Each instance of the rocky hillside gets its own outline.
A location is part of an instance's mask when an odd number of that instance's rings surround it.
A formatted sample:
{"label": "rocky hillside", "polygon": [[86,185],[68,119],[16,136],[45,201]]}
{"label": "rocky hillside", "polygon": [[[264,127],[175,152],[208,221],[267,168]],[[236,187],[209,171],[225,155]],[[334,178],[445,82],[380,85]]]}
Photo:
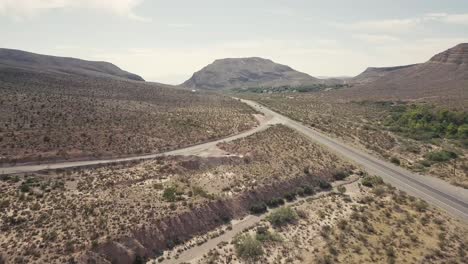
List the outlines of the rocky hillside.
{"label": "rocky hillside", "polygon": [[373,69],[367,71],[355,78],[355,80],[362,81],[351,88],[339,91],[340,95],[348,98],[396,100],[420,99],[429,100],[460,103],[460,105],[464,104],[468,99],[467,89],[468,85],[468,43],[463,43],[436,55],[428,61],[424,63],[413,65],[393,68]]}
{"label": "rocky hillside", "polygon": [[19,50],[7,49],[0,49],[0,70],[11,69],[17,70],[21,72],[38,72],[53,73],[68,74],[80,76],[121,78],[139,81],[144,81],[143,78],[135,74],[127,72],[112,64],[107,62],[89,61],[79,59],[44,55],[27,52]]}
{"label": "rocky hillside", "polygon": [[188,80],[182,86],[193,89],[217,89],[215,90],[235,88],[266,87],[264,88],[283,86],[302,86],[323,83],[323,81],[301,72],[296,71],[289,66],[278,64],[270,60],[256,57],[250,58],[230,58],[217,60],[197,72]]}
{"label": "rocky hillside", "polygon": [[363,72],[357,76],[348,81],[351,83],[360,84],[366,83],[370,83],[392,72],[400,70],[406,68],[415,66],[418,64],[413,64],[411,65],[400,66],[392,67],[370,67],[368,68]]}

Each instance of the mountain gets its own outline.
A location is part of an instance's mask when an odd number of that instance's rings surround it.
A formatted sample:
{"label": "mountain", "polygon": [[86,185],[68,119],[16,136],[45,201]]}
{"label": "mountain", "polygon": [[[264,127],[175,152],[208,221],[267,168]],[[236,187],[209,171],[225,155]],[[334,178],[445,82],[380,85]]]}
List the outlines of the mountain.
{"label": "mountain", "polygon": [[434,56],[429,61],[419,64],[387,68],[371,68],[353,79],[355,85],[351,88],[340,91],[342,95],[350,98],[373,99],[402,99],[400,100],[431,98],[435,100],[443,99],[446,100],[455,100],[462,102],[468,100],[468,43],[463,43]]}
{"label": "mountain", "polygon": [[68,74],[80,76],[103,77],[120,78],[140,81],[144,81],[143,78],[135,74],[127,72],[112,64],[107,62],[89,61],[79,59],[53,56],[43,55],[17,50],[0,48],[0,71],[8,69],[13,69],[21,71],[32,72],[53,73]]}
{"label": "mountain", "polygon": [[234,58],[220,59],[215,61],[194,74],[191,78],[182,84],[182,86],[193,89],[215,89],[219,90],[233,88],[265,87],[292,86],[300,86],[324,83],[323,81],[301,72],[296,71],[289,66],[278,64],[270,60],[256,57],[249,58]]}

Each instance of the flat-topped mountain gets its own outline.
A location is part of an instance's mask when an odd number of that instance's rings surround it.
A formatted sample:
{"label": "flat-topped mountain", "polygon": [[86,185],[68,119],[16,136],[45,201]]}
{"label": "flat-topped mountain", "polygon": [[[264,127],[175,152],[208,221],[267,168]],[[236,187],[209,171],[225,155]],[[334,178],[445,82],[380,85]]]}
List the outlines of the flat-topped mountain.
{"label": "flat-topped mountain", "polygon": [[394,71],[410,67],[417,65],[418,64],[414,64],[410,65],[391,67],[370,67],[368,68],[363,72],[350,80],[351,83],[369,83],[374,81]]}
{"label": "flat-topped mountain", "polygon": [[0,51],[0,70],[5,69],[16,69],[31,72],[55,73],[68,74],[82,76],[122,78],[139,81],[144,81],[144,79],[137,75],[123,70],[113,64],[107,62],[93,61],[89,61],[78,59],[37,54],[19,50],[7,49],[2,48]]}
{"label": "flat-topped mountain", "polygon": [[301,72],[295,70],[288,66],[284,65],[278,64],[270,60],[256,57],[249,58],[230,58],[217,60],[197,72],[188,80],[181,85],[192,89],[221,89],[238,88],[261,87],[265,88],[282,86],[301,86],[322,83],[323,81]]}

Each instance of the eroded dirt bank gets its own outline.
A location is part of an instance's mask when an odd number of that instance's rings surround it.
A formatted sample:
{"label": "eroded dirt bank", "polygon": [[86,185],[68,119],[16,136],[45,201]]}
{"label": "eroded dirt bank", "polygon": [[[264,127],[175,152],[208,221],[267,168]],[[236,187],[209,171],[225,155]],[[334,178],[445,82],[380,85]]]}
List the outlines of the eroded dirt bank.
{"label": "eroded dirt bank", "polygon": [[79,258],[79,263],[115,263],[119,264],[132,263],[138,259],[143,260],[157,256],[164,250],[169,249],[178,244],[189,239],[195,235],[205,233],[233,219],[242,217],[248,214],[251,206],[257,203],[262,202],[281,197],[298,187],[305,186],[309,186],[314,187],[317,191],[320,190],[320,182],[331,180],[331,172],[322,171],[319,176],[313,175],[305,175],[297,177],[285,182],[278,182],[256,188],[257,189],[247,191],[242,194],[235,197],[215,200],[209,202],[203,205],[195,207],[191,210],[183,212],[175,216],[164,219],[158,220],[153,225],[147,226],[139,226],[134,229],[131,236],[123,237],[117,240],[103,243],[97,246],[91,251],[86,253]]}

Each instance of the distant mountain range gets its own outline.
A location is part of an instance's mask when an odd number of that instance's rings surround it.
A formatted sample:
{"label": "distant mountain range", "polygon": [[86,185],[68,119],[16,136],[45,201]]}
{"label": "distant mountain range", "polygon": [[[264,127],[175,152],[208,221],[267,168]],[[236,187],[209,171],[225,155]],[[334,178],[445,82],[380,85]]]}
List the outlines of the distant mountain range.
{"label": "distant mountain range", "polygon": [[80,76],[121,78],[138,81],[144,81],[143,78],[135,74],[127,72],[112,64],[107,62],[93,61],[88,61],[79,59],[53,56],[43,55],[12,49],[2,49],[0,51],[0,71],[9,70],[9,71],[14,70],[39,73],[54,73],[74,75]]}
{"label": "distant mountain range", "polygon": [[468,43],[463,43],[434,56],[428,61],[424,63],[392,67],[370,67],[356,77],[350,78],[336,78],[320,79],[295,70],[288,66],[276,63],[270,60],[255,57],[251,58],[233,58],[217,60],[194,74],[182,86],[193,89],[200,89],[223,90],[233,88],[273,88],[285,86],[294,87],[320,85],[327,85],[348,84],[337,90],[337,96],[353,99],[375,99],[379,100],[383,99],[400,100],[427,98],[455,98],[459,99],[468,98]]}
{"label": "distant mountain range", "polygon": [[[425,98],[455,98],[460,102],[468,101],[468,43],[462,43],[434,56],[428,61],[424,63],[393,67],[369,68],[354,78],[336,78],[320,79],[295,70],[288,66],[276,63],[270,60],[256,57],[246,58],[231,58],[217,60],[197,72],[181,86],[191,89],[222,90],[234,88],[259,88],[298,87],[317,86],[322,88],[328,86],[346,84],[331,94],[353,100],[409,100]],[[140,76],[123,70],[109,62],[98,62],[69,58],[42,55],[11,49],[0,49],[0,73],[13,79],[12,72],[42,74],[59,74],[60,78],[67,75],[86,77],[103,77],[127,80],[145,81]]]}

